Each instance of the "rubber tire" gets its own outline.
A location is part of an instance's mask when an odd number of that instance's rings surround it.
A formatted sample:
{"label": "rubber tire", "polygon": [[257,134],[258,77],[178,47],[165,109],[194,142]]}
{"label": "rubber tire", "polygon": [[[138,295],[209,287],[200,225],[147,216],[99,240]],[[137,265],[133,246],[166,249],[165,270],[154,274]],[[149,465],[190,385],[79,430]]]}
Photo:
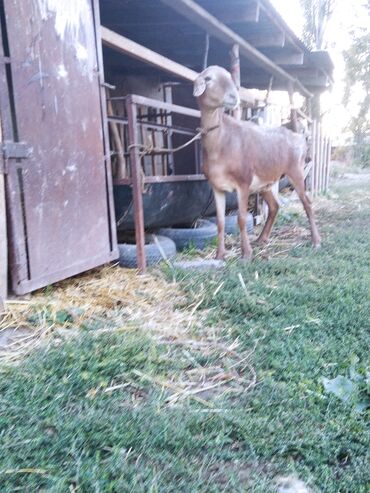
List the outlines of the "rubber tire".
{"label": "rubber tire", "polygon": [[196,221],[195,227],[183,228],[178,228],[174,227],[170,228],[162,228],[157,232],[161,235],[171,238],[175,243],[178,250],[182,250],[189,246],[193,245],[197,249],[203,249],[217,237],[217,226],[208,220],[200,219]]}
{"label": "rubber tire", "polygon": [[285,176],[281,178],[279,182],[279,192],[280,192],[286,188],[290,188],[293,189],[292,185],[291,185],[290,181],[287,176]]}
{"label": "rubber tire", "polygon": [[[235,235],[239,233],[239,227],[238,222],[237,213],[233,213],[225,216],[225,234]],[[252,213],[248,213],[247,218],[246,229],[248,234],[253,234],[254,228],[254,221]],[[217,224],[217,220],[216,216],[211,218],[207,218],[213,223]]]}
{"label": "rubber tire", "polygon": [[[135,243],[118,243],[119,255],[119,265],[122,267],[133,268],[137,268],[136,247]],[[164,260],[162,254],[154,240],[152,235],[146,235],[146,239],[145,250],[147,265],[154,265]],[[171,239],[163,236],[155,235],[163,251],[167,258],[173,258],[176,254],[176,245]]]}

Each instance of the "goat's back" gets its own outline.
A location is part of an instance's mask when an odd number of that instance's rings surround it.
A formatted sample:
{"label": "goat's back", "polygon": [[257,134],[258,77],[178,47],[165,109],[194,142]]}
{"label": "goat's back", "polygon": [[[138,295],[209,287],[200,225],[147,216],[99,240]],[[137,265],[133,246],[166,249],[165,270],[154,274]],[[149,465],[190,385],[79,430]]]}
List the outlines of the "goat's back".
{"label": "goat's back", "polygon": [[307,144],[304,136],[293,132],[283,127],[269,127],[259,126],[253,123],[244,121],[238,121],[224,114],[224,121],[225,127],[231,132],[227,132],[226,143],[228,150],[237,150],[241,157],[244,167],[252,168],[253,173],[263,176],[269,174],[274,170],[276,175],[287,173],[290,166],[296,166],[298,161],[303,163],[307,150]]}

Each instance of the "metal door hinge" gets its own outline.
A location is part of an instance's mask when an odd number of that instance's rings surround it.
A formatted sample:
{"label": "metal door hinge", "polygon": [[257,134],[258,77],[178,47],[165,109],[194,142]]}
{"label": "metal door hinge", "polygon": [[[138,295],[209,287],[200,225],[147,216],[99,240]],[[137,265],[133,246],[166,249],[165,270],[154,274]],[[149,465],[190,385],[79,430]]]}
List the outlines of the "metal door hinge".
{"label": "metal door hinge", "polygon": [[25,159],[29,157],[31,153],[31,150],[25,142],[19,142],[5,141],[2,145],[3,155],[4,153],[4,159]]}
{"label": "metal door hinge", "polygon": [[4,141],[1,145],[2,155],[0,150],[0,174],[8,174],[8,161],[11,159],[20,160],[29,158],[31,154],[32,150],[25,142]]}

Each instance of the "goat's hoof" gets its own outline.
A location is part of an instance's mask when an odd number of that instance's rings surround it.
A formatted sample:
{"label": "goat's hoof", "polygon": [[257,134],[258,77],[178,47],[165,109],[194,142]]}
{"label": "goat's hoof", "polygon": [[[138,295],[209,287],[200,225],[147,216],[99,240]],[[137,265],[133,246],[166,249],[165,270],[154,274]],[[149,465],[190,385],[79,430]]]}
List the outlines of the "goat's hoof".
{"label": "goat's hoof", "polygon": [[247,253],[249,254],[242,254],[241,258],[239,259],[243,262],[250,262],[252,259],[252,253]]}
{"label": "goat's hoof", "polygon": [[268,242],[268,238],[263,238],[259,237],[256,241],[256,244],[260,246],[265,246]]}
{"label": "goat's hoof", "polygon": [[224,253],[217,253],[215,259],[218,260],[224,261],[226,258],[226,252],[222,252]]}
{"label": "goat's hoof", "polygon": [[317,249],[321,248],[321,238],[319,237],[312,240],[312,242],[313,248]]}

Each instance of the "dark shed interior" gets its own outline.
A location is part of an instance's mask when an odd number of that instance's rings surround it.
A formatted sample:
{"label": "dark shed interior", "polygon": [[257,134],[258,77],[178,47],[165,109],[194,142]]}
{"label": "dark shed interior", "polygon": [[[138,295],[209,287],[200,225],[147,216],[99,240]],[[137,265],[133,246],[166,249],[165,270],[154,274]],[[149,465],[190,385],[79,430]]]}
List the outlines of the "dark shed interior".
{"label": "dark shed interior", "polygon": [[[230,46],[214,36],[210,37],[207,57],[207,38],[205,30],[173,9],[170,2],[163,3],[159,0],[100,0],[102,25],[126,37],[198,72],[202,70],[206,57],[208,66],[214,64],[229,67],[229,56]],[[311,91],[322,89],[330,85],[333,67],[329,58],[322,54],[311,53],[287,25],[268,0],[197,0],[197,4],[205,9],[277,65],[296,78]],[[126,57],[105,48],[104,51],[108,77],[114,74],[143,76],[154,75],[163,76],[160,71],[130,57]],[[241,66],[241,82],[244,87],[251,88],[268,89],[270,81],[271,74],[243,56]],[[285,81],[276,79],[273,84],[274,89],[286,89]],[[328,63],[323,63],[324,57]],[[172,80],[167,75],[166,80]]]}

